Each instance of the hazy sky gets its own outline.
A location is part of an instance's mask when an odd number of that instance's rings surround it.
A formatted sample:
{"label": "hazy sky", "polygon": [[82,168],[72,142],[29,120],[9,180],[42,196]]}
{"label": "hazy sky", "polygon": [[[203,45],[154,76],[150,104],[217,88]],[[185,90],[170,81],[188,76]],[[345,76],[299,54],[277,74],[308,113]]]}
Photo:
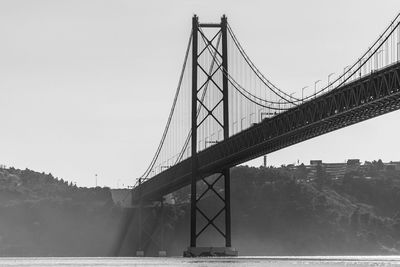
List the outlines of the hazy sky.
{"label": "hazy sky", "polygon": [[[301,96],[301,88],[308,85],[311,89],[316,79],[326,80],[329,73],[338,72],[358,58],[390,22],[400,10],[400,0],[374,1],[317,1],[207,1],[138,1],[102,0],[84,1],[0,0],[0,126],[0,164],[46,172],[84,186],[93,186],[96,172],[100,185],[113,186],[131,184],[145,170],[156,149],[166,121],[176,87],[191,25],[191,16],[196,13],[202,22],[218,22],[222,14],[227,14],[229,22],[245,50],[262,72],[279,87],[297,89],[297,96]],[[269,164],[278,165],[313,159],[342,162],[347,158],[399,160],[400,110],[393,113],[307,141],[268,155]],[[259,159],[252,162],[259,166],[263,160]]]}

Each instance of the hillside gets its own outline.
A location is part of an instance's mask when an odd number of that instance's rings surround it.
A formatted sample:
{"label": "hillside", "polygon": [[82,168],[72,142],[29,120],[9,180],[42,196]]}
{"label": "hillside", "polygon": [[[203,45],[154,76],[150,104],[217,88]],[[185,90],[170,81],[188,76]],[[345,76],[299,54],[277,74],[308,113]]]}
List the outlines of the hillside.
{"label": "hillside", "polygon": [[[347,173],[343,179],[334,179],[321,170],[314,180],[298,179],[296,172],[292,172],[286,168],[257,168],[240,166],[232,169],[231,175],[232,225],[233,246],[238,249],[241,255],[321,255],[400,254],[400,176],[400,172],[381,170],[366,173],[358,172]],[[166,218],[172,218],[166,228],[166,239],[174,241],[168,243],[167,250],[173,255],[181,255],[182,249],[188,245],[189,221],[189,187],[175,193],[176,205],[169,205],[169,212]],[[221,206],[221,201],[210,193],[202,203],[202,209],[208,211],[211,217]],[[224,245],[216,231],[211,231],[199,240],[199,246],[212,244]],[[200,227],[205,223],[199,214]],[[219,225],[223,228],[220,220]]]}
{"label": "hillside", "polygon": [[117,231],[115,226],[119,223],[122,210],[114,205],[111,199],[111,195],[108,188],[79,188],[60,179],[56,179],[50,174],[39,173],[29,170],[20,170],[12,168],[6,169],[2,168],[0,174],[0,256],[102,256],[109,255],[112,243]]}
{"label": "hillside", "polygon": [[[383,169],[376,164],[372,168],[347,172],[341,180],[331,177],[321,168],[312,180],[302,173],[285,167],[277,168],[259,168],[240,166],[231,170],[232,226],[233,246],[239,249],[240,255],[309,255],[400,254],[400,172]],[[1,168],[0,176],[0,256],[107,256],[111,255],[132,256],[138,247],[137,222],[137,209],[124,209],[113,203],[109,188],[80,188],[47,174],[11,168]],[[147,207],[143,213],[146,220],[144,240],[149,255],[155,255],[159,248],[145,239],[148,235],[157,241],[163,228],[165,242],[161,245],[171,255],[180,256],[189,242],[189,188],[183,188],[169,197],[175,201],[165,204],[162,221],[159,206]],[[209,212],[214,212],[222,206],[218,198],[210,194],[206,194],[201,208]],[[210,244],[221,245],[216,232],[211,231],[205,235],[203,240],[199,240],[199,246]],[[223,184],[217,183],[217,191],[221,193]],[[205,189],[204,185],[199,184],[199,192]],[[205,224],[199,215],[199,225]]]}

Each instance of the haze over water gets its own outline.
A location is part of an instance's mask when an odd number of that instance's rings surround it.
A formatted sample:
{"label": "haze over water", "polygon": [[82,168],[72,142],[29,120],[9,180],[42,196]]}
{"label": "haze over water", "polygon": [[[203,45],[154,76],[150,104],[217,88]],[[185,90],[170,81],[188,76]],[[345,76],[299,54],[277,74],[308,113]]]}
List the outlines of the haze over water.
{"label": "haze over water", "polygon": [[0,266],[48,267],[55,266],[103,266],[115,267],[132,266],[147,266],[145,267],[158,266],[212,266],[224,267],[233,266],[243,266],[250,267],[269,266],[274,267],[305,266],[309,267],[320,266],[327,266],[331,267],[340,266],[354,266],[358,267],[371,266],[400,266],[400,256],[329,256],[321,257],[317,257],[248,257],[226,258],[134,258],[67,258],[69,257],[61,258],[50,257],[46,258],[4,258],[0,259]]}

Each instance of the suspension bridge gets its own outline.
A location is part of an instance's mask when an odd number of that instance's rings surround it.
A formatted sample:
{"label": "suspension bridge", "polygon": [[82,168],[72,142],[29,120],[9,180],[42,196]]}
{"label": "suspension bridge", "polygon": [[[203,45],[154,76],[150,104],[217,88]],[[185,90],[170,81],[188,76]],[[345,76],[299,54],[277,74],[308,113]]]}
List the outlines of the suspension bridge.
{"label": "suspension bridge", "polygon": [[[192,27],[175,96],[161,140],[152,161],[132,191],[132,203],[140,207],[144,202],[159,201],[164,196],[186,186],[190,186],[190,243],[183,255],[188,256],[213,255],[237,255],[237,251],[232,248],[231,230],[230,183],[230,168],[247,161],[323,134],[400,109],[400,20],[398,15],[358,59],[345,68],[341,74],[330,80],[323,86],[306,96],[302,93],[300,98],[295,97],[283,88],[279,88],[263,75],[246,53],[224,15],[219,23],[200,23],[197,15],[192,18]],[[209,214],[200,204],[208,194],[213,194],[221,203],[214,214]],[[213,229],[222,239],[222,245],[207,244],[207,240],[198,241],[208,229]],[[198,190],[200,181],[204,182],[202,190]]]}

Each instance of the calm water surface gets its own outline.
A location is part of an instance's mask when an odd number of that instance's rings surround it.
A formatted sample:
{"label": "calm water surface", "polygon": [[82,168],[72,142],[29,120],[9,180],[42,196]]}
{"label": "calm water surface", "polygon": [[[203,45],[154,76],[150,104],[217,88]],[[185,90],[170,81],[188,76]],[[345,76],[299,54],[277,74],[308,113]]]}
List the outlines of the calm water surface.
{"label": "calm water surface", "polygon": [[362,257],[358,256],[347,256],[345,257],[248,257],[226,258],[132,258],[38,258],[0,258],[0,267],[12,266],[35,267],[44,266],[42,267],[59,266],[67,267],[74,266],[80,267],[99,266],[115,267],[134,266],[143,266],[147,267],[154,266],[193,266],[197,267],[214,266],[222,267],[235,266],[257,267],[266,266],[278,267],[301,266],[313,267],[320,266],[324,267],[349,266],[361,267],[368,266],[400,266],[400,256],[366,256]]}

